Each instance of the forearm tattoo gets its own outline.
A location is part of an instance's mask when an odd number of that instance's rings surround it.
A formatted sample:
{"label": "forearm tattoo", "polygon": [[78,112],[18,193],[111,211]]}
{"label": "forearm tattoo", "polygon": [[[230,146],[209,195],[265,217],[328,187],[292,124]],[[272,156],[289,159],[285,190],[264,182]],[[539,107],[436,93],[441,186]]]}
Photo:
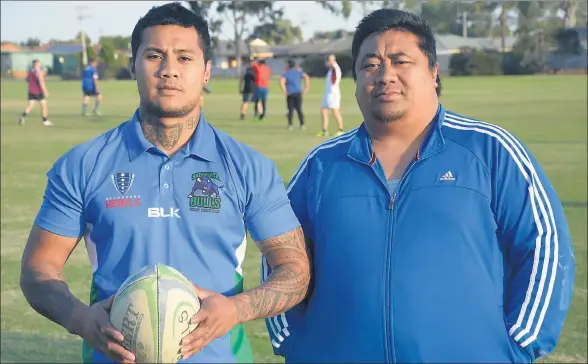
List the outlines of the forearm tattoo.
{"label": "forearm tattoo", "polygon": [[[306,295],[310,278],[310,266],[303,232],[300,227],[288,233],[274,238],[258,242],[261,251],[272,267],[272,272],[264,283],[257,287],[234,297],[239,313],[239,322],[245,322],[257,319],[274,316],[298,304]],[[280,264],[274,267],[274,262],[280,262]]]}

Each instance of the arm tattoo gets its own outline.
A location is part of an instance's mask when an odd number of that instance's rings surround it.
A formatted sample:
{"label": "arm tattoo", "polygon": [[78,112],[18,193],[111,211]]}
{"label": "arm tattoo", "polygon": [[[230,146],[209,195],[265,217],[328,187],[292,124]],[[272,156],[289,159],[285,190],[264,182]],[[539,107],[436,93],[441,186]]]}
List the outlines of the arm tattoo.
{"label": "arm tattoo", "polygon": [[77,334],[76,330],[71,327],[73,314],[80,311],[86,305],[74,296],[69,289],[61,273],[57,271],[52,275],[32,270],[25,270],[21,277],[21,288],[26,299],[33,309],[43,316],[68,330],[70,333]]}
{"label": "arm tattoo", "polygon": [[310,266],[303,232],[300,227],[290,232],[277,237],[265,240],[258,243],[262,253],[272,267],[272,272],[263,284],[255,288],[234,297],[239,314],[239,322],[244,322],[274,316],[289,309],[299,303],[306,296],[310,279]]}

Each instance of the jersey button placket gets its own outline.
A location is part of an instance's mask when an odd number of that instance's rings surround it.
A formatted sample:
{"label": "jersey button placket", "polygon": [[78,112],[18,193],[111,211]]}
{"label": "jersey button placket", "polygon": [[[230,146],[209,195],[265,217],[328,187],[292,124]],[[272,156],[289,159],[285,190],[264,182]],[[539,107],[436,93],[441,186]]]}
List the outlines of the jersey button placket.
{"label": "jersey button placket", "polygon": [[171,160],[168,160],[163,166],[160,171],[160,193],[163,198],[173,198],[173,185],[172,172],[173,166]]}

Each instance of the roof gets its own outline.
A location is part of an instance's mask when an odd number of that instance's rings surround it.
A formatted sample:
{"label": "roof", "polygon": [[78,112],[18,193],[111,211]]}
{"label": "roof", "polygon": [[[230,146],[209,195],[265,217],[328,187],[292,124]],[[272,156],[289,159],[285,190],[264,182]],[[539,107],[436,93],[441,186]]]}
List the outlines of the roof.
{"label": "roof", "polygon": [[1,45],[1,51],[4,52],[17,52],[21,51],[21,48],[17,45],[11,42],[2,42]]}
{"label": "roof", "polygon": [[258,38],[256,38],[249,43],[249,52],[251,56],[256,57],[273,57],[273,54],[268,44],[264,41]]}
{"label": "roof", "polygon": [[[331,40],[312,40],[297,44],[286,45],[282,45],[271,47],[272,52],[277,56],[302,56],[314,54],[325,55],[333,53],[351,52],[352,40],[351,36],[337,39]],[[464,47],[469,47],[477,49],[493,49],[500,50],[501,38],[466,38],[455,35],[435,35],[437,51],[438,54],[450,53]],[[512,48],[515,41],[515,37],[507,37],[505,44],[506,48]]]}
{"label": "roof", "polygon": [[352,38],[340,38],[333,40],[312,40],[297,44],[276,46],[271,48],[272,52],[277,56],[300,56],[312,54],[326,54],[346,52],[351,50]]}
{"label": "roof", "polygon": [[[487,38],[483,37],[477,38],[467,38],[455,35],[436,35],[435,37],[437,45],[437,52],[456,50],[464,47],[468,47],[476,49],[494,49],[499,50],[501,46],[501,38]],[[515,37],[510,36],[505,38],[505,46],[507,49],[512,48],[516,40]]]}
{"label": "roof", "polygon": [[48,48],[47,51],[56,54],[69,54],[80,53],[82,50],[82,46],[77,44],[57,44],[59,45],[54,45]]}
{"label": "roof", "polygon": [[[236,52],[235,53],[234,41],[219,40],[216,47],[213,50],[214,55],[219,56],[234,56]],[[244,56],[249,56],[250,53],[247,44],[242,40],[240,45],[241,47],[241,54]]]}

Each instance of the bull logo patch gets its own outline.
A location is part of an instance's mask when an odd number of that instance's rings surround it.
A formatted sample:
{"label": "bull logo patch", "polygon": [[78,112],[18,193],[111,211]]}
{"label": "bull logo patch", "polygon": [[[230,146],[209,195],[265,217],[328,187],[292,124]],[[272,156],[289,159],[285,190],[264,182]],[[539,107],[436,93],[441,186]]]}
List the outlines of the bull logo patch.
{"label": "bull logo patch", "polygon": [[191,211],[209,212],[218,213],[221,207],[221,199],[219,190],[223,187],[217,172],[200,172],[192,174],[193,184],[192,189],[188,196],[189,200],[189,206]]}

